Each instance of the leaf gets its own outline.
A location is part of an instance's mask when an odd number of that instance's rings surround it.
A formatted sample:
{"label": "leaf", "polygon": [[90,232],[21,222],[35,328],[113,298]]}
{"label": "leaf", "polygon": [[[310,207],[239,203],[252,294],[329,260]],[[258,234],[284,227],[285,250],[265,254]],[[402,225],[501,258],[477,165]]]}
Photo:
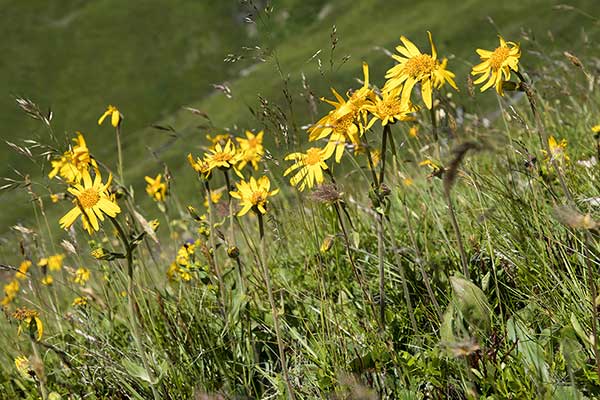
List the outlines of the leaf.
{"label": "leaf", "polygon": [[492,309],[483,291],[472,282],[459,276],[455,275],[450,278],[451,283],[454,295],[454,302],[457,308],[462,314],[466,321],[471,325],[480,329],[487,330],[491,325],[491,315]]}
{"label": "leaf", "polygon": [[144,367],[132,361],[124,358],[121,362],[123,366],[130,375],[137,378],[147,382],[153,385],[159,382],[157,378],[153,382],[149,377],[148,373]]}
{"label": "leaf", "polygon": [[535,374],[540,382],[548,382],[550,379],[548,365],[545,360],[545,354],[543,349],[539,344],[536,337],[531,333],[521,321],[510,318],[507,322],[508,337],[513,342],[517,342],[517,349],[520,354],[525,365],[531,372]]}

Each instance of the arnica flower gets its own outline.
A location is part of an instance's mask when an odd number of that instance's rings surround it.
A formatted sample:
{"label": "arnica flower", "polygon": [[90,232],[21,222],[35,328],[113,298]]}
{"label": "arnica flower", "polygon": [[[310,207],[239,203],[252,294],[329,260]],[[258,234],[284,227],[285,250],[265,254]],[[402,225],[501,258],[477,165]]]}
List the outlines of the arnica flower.
{"label": "arnica flower", "polygon": [[102,179],[99,171],[97,170],[93,182],[90,175],[87,171],[82,174],[82,180],[67,190],[75,197],[73,202],[75,206],[66,214],[59,221],[61,227],[67,229],[72,226],[76,219],[81,215],[84,229],[90,234],[100,229],[98,220],[104,221],[104,213],[113,219],[122,210],[111,197],[108,189],[112,180],[112,175],[110,175],[106,184],[102,184]]}
{"label": "arnica flower", "polygon": [[80,178],[83,171],[88,171],[90,166],[97,168],[97,164],[90,154],[84,138],[81,132],[77,132],[77,137],[73,139],[76,144],[59,158],[51,161],[52,169],[48,175],[48,176],[52,180],[57,174],[68,183],[76,182]]}
{"label": "arnica flower", "polygon": [[29,260],[26,260],[22,261],[18,269],[18,271],[15,275],[15,278],[22,280],[26,278],[27,274],[28,271],[32,264],[33,263]]}
{"label": "arnica flower", "polygon": [[446,82],[457,91],[457,87],[453,79],[455,75],[451,72],[446,70],[447,60],[445,59],[440,63],[437,58],[437,52],[430,32],[428,32],[428,36],[431,47],[431,55],[421,53],[419,49],[409,40],[404,35],[400,39],[403,44],[396,47],[396,50],[401,54],[391,56],[399,63],[387,71],[385,76],[387,80],[383,90],[388,91],[402,87],[401,96],[401,101],[406,104],[410,98],[413,88],[417,83],[421,83],[421,92],[423,101],[428,109],[432,108],[433,89],[440,89]]}
{"label": "arnica flower", "polygon": [[15,299],[17,294],[18,294],[20,287],[20,283],[16,280],[14,280],[9,283],[5,285],[3,289],[5,297],[1,300],[0,305],[5,306],[11,303]]}
{"label": "arnica flower", "polygon": [[190,152],[187,157],[188,162],[193,169],[204,179],[209,179],[211,174],[211,169],[206,161],[199,158],[194,159]]}
{"label": "arnica flower", "polygon": [[77,284],[84,286],[90,278],[90,270],[83,267],[79,267],[75,272],[75,277],[74,275],[73,281]]}
{"label": "arnica flower", "polygon": [[211,143],[210,149],[214,149],[214,148],[217,144],[221,144],[221,146],[224,146],[232,137],[232,135],[228,133],[224,133],[226,134],[217,134],[213,136],[212,136],[208,134],[206,136],[207,140]]}
{"label": "arnica flower", "polygon": [[285,158],[285,160],[292,160],[296,162],[285,170],[284,176],[296,171],[295,175],[290,180],[290,184],[293,186],[298,186],[299,191],[303,191],[306,188],[310,189],[316,184],[320,184],[324,182],[323,170],[327,170],[328,168],[326,164],[325,150],[317,147],[311,147],[304,153],[299,152],[288,154]]}
{"label": "arnica flower", "polygon": [[30,380],[32,380],[32,375],[31,377],[30,372],[32,372],[32,367],[28,357],[27,357],[23,355],[16,357],[14,361],[15,365],[15,366],[19,374],[24,378]]}
{"label": "arnica flower", "polygon": [[82,307],[88,304],[88,299],[85,297],[77,297],[73,300],[72,305],[74,307]]}
{"label": "arnica flower", "polygon": [[331,88],[333,94],[337,100],[320,99],[335,107],[328,114],[321,119],[309,129],[309,141],[315,141],[329,137],[329,141],[325,148],[326,159],[330,158],[334,153],[336,162],[340,163],[346,143],[350,143],[356,146],[360,144],[360,135],[365,131],[367,112],[363,106],[373,97],[373,93],[369,86],[369,72],[367,63],[363,63],[364,82],[362,87],[352,93],[347,101],[338,93],[335,89]]}
{"label": "arnica flower", "polygon": [[255,136],[251,131],[246,131],[245,134],[246,138],[235,138],[239,145],[240,159],[237,169],[242,170],[249,162],[255,170],[258,170],[258,163],[262,158],[264,154],[263,140],[264,132],[260,131]]}
{"label": "arnica flower", "polygon": [[440,177],[443,173],[445,169],[440,165],[430,159],[425,159],[419,163],[419,166],[425,166],[429,167],[432,172],[426,177],[430,178],[435,177]]}
{"label": "arnica flower", "polygon": [[270,191],[270,181],[267,176],[263,176],[258,179],[251,177],[249,182],[243,180],[237,184],[236,182],[237,191],[231,191],[230,194],[233,198],[239,199],[242,207],[237,216],[244,216],[248,211],[252,210],[257,213],[265,214],[268,201],[268,198],[275,195],[280,191],[277,189]]}
{"label": "arnica flower", "polygon": [[591,128],[592,132],[597,134],[600,133],[600,124],[599,124],[597,125],[596,125]]}
{"label": "arnica flower", "polygon": [[165,201],[166,197],[167,190],[167,186],[165,182],[161,182],[162,176],[161,174],[158,174],[155,179],[145,175],[145,180],[147,183],[146,190],[147,194],[155,200],[159,202]]}
{"label": "arnica flower", "polygon": [[471,73],[473,75],[481,75],[478,79],[474,81],[474,84],[480,84],[487,80],[489,81],[480,88],[481,93],[494,85],[498,94],[503,95],[503,81],[509,81],[511,76],[511,70],[517,72],[519,60],[521,53],[519,44],[512,42],[507,42],[499,35],[500,46],[493,51],[478,49],[476,51],[479,55],[482,61],[481,63],[473,67]]}
{"label": "arnica flower", "polygon": [[418,137],[419,130],[419,126],[415,124],[410,127],[408,134],[410,137],[414,138]]}
{"label": "arnica flower", "polygon": [[172,262],[167,271],[167,276],[168,280],[172,282],[180,279],[186,282],[191,281],[192,277],[191,273],[188,269],[184,267],[180,267],[176,262]]}
{"label": "arnica flower", "polygon": [[[213,190],[210,191],[210,199],[213,204],[218,204],[226,188],[224,186],[220,188]],[[203,205],[207,208],[209,208],[208,198],[206,195],[204,201]]]}
{"label": "arnica flower", "polygon": [[399,96],[400,92],[400,88],[397,88],[390,91],[384,91],[381,96],[376,96],[374,101],[370,102],[362,107],[366,110],[373,116],[365,129],[370,129],[377,120],[381,121],[382,126],[395,123],[397,121],[412,121],[416,119],[410,114],[418,110],[418,107],[413,106],[410,102],[403,104]]}
{"label": "arnica flower", "polygon": [[32,324],[35,323],[35,331],[37,334],[37,341],[41,340],[43,333],[44,328],[38,312],[34,310],[23,308],[17,308],[11,316],[22,323],[19,326],[17,334],[19,335],[24,327],[29,330],[32,328]]}
{"label": "arnica flower", "polygon": [[103,115],[99,118],[98,123],[98,125],[101,125],[105,119],[109,116],[111,117],[111,122],[112,126],[116,128],[117,127],[119,126],[123,118],[123,116],[120,112],[116,107],[112,105],[108,105],[108,106],[106,110]]}
{"label": "arnica flower", "polygon": [[549,155],[546,150],[542,150],[546,161],[556,161],[561,164],[566,163],[570,160],[566,153],[567,143],[566,139],[562,139],[559,143],[553,136],[548,137],[548,146],[550,151]]}
{"label": "arnica flower", "polygon": [[62,254],[56,254],[46,258],[42,258],[38,261],[37,265],[40,267],[46,267],[51,271],[57,271],[61,270],[65,256]]}
{"label": "arnica flower", "polygon": [[225,146],[221,146],[221,144],[216,144],[214,149],[210,149],[209,153],[205,154],[204,159],[208,166],[209,172],[216,168],[223,170],[227,170],[232,168],[237,175],[244,178],[235,166],[240,160],[240,153],[236,151],[235,145],[233,144],[231,140],[228,140]]}
{"label": "arnica flower", "polygon": [[53,277],[50,275],[46,275],[42,278],[41,283],[45,286],[49,286],[53,284]]}

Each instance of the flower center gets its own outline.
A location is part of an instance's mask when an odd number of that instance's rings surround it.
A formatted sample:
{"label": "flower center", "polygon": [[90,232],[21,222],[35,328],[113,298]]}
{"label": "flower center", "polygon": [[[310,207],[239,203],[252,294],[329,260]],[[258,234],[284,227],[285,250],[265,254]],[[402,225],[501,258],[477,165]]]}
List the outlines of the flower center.
{"label": "flower center", "polygon": [[489,60],[490,65],[492,69],[497,70],[501,68],[504,61],[508,58],[510,51],[511,50],[507,47],[499,47],[494,50],[494,51],[490,57]]}
{"label": "flower center", "polygon": [[336,121],[335,120],[334,126],[333,128],[336,133],[346,133],[353,123],[354,121],[354,116],[351,112],[349,114]]}
{"label": "flower center", "polygon": [[266,194],[262,191],[257,191],[259,192],[253,192],[251,198],[250,197],[250,201],[253,205],[257,205],[265,202],[266,198]]}
{"label": "flower center", "polygon": [[382,101],[377,104],[378,113],[382,116],[394,116],[402,113],[403,109],[402,110],[402,105],[400,101],[396,99],[389,99],[391,100]]}
{"label": "flower center", "polygon": [[218,162],[224,161],[226,162],[230,160],[231,160],[232,156],[231,154],[222,152],[220,152],[215,154],[214,153],[213,159]]}
{"label": "flower center", "polygon": [[413,78],[416,78],[422,75],[430,74],[436,67],[435,61],[431,56],[427,54],[422,54],[411,58],[407,61],[405,65],[405,72]]}
{"label": "flower center", "polygon": [[91,188],[84,190],[78,197],[79,203],[80,201],[81,206],[87,209],[91,208],[97,204],[100,199],[100,196],[96,190],[92,188]]}
{"label": "flower center", "polygon": [[315,165],[321,162],[321,150],[318,148],[314,147],[309,149],[308,148],[304,162],[305,165]]}
{"label": "flower center", "polygon": [[258,144],[258,142],[256,138],[250,138],[252,139],[248,139],[248,147],[251,148],[256,148]]}

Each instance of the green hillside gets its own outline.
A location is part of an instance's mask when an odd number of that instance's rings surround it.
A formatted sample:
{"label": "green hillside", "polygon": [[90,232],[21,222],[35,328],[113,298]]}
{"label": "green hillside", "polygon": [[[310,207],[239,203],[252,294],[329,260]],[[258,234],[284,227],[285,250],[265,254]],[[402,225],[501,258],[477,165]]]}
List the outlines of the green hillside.
{"label": "green hillside", "polygon": [[[260,121],[249,109],[260,110],[261,104],[258,94],[269,102],[269,108],[279,104],[294,124],[286,128],[293,140],[303,140],[304,135],[300,128],[312,122],[306,103],[298,100],[303,93],[302,74],[316,98],[329,94],[329,86],[345,87],[352,84],[360,74],[360,60],[368,61],[377,86],[391,61],[382,49],[392,50],[401,34],[407,35],[419,45],[427,48],[425,30],[432,31],[440,53],[450,58],[450,68],[457,73],[460,89],[466,90],[465,78],[470,67],[477,59],[473,48],[493,46],[496,31],[516,40],[529,42],[523,63],[534,66],[540,62],[539,47],[545,51],[588,53],[599,36],[600,25],[586,14],[594,10],[595,0],[570,1],[568,8],[545,0],[528,0],[516,2],[488,2],[477,0],[454,2],[425,1],[414,3],[370,0],[358,2],[282,1],[273,2],[273,11],[256,19],[251,5],[234,2],[156,1],[139,3],[110,1],[89,2],[77,1],[46,2],[39,0],[11,6],[4,0],[0,32],[9,46],[0,65],[0,72],[5,78],[0,85],[2,138],[18,143],[21,139],[32,138],[48,143],[48,131],[16,109],[14,95],[32,98],[42,109],[53,108],[53,130],[61,139],[77,130],[84,132],[95,157],[115,168],[116,149],[104,146],[107,134],[113,140],[111,128],[96,126],[96,120],[108,103],[117,105],[125,115],[123,143],[128,180],[138,191],[143,189],[143,175],[160,172],[163,161],[180,177],[193,177],[185,166],[184,155],[201,145],[208,130],[266,129],[269,142],[286,142],[268,118]],[[0,226],[9,226],[19,221],[27,222],[30,209],[24,194],[2,193],[0,203],[11,205],[14,212],[0,215]],[[35,177],[38,168],[6,146],[0,146],[0,154],[6,161],[0,168],[0,175],[15,177],[12,168]],[[209,114],[210,122],[185,110],[182,106],[191,106]],[[231,99],[211,85],[224,82],[231,89]],[[153,124],[173,127],[175,134],[151,128]],[[337,47],[331,52],[331,32],[336,25]],[[293,96],[292,109],[285,103],[284,88]],[[190,185],[182,185],[183,194],[190,193]],[[271,148],[275,155],[282,150]]]}

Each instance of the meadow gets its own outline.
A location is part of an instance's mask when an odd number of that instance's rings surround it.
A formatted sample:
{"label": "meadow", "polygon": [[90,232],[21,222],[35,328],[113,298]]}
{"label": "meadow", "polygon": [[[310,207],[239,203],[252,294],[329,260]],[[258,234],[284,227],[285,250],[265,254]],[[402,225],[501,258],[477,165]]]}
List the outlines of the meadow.
{"label": "meadow", "polygon": [[[390,11],[388,2],[285,2],[202,3],[181,1],[115,9],[115,2],[40,2],[12,8],[1,29],[26,43],[36,42],[39,49],[0,68],[13,80],[4,88],[14,96],[2,100],[4,138],[0,261],[2,292],[0,398],[13,399],[226,399],[262,398],[403,399],[583,399],[600,397],[599,305],[600,159],[600,20],[591,1],[549,4],[546,0],[491,4],[476,0],[459,3],[424,1]],[[126,25],[131,15],[139,16],[138,37]],[[80,19],[92,21],[90,29],[77,23]]]}

